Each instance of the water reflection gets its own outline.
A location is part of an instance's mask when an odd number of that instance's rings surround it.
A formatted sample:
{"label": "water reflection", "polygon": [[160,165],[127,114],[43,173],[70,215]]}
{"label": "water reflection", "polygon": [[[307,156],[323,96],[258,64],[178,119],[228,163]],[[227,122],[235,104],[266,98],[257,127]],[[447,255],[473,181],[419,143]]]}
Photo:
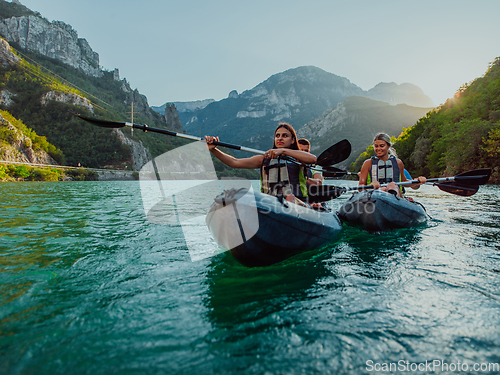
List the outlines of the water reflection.
{"label": "water reflection", "polygon": [[249,268],[237,263],[229,252],[220,255],[212,261],[207,277],[208,289],[205,304],[209,311],[208,316],[211,321],[219,326],[231,326],[246,322],[256,321],[281,310],[289,303],[306,298],[308,290],[320,279],[331,273],[324,267],[323,260],[328,258],[331,247],[300,254],[277,264],[266,267]]}

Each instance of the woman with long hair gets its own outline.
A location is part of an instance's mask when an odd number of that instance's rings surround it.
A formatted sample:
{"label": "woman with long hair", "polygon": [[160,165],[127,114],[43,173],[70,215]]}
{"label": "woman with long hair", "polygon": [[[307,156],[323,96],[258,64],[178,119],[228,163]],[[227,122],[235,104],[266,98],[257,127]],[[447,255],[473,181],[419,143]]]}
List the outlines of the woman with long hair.
{"label": "woman with long hair", "polygon": [[[374,138],[373,142],[374,150],[376,155],[365,161],[359,174],[359,186],[366,185],[373,185],[375,189],[379,189],[393,194],[402,197],[401,191],[396,183],[407,181],[404,171],[404,164],[397,156],[396,152],[392,146],[390,136],[384,133],[378,133]],[[419,184],[409,185],[412,187],[423,184],[427,181],[424,176],[418,177]],[[381,184],[386,184],[388,186],[380,187]]]}
{"label": "woman with long hair", "polygon": [[219,137],[207,136],[205,137],[209,151],[222,162],[232,168],[251,169],[260,169],[261,176],[262,192],[276,196],[282,196],[288,201],[303,204],[302,201],[307,197],[306,176],[304,176],[303,169],[299,164],[288,161],[280,158],[286,156],[294,159],[301,163],[308,164],[312,164],[316,163],[316,158],[313,154],[299,150],[296,133],[293,127],[287,123],[280,123],[276,129],[274,135],[273,147],[266,152],[265,155],[256,155],[251,157],[238,159],[219,150],[212,142],[219,141]]}

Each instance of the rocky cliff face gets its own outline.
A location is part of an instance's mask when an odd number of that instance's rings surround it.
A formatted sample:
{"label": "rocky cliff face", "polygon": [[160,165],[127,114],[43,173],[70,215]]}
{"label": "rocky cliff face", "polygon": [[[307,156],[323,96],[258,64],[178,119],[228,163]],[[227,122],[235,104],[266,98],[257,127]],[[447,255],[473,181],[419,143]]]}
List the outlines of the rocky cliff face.
{"label": "rocky cliff face", "polygon": [[129,90],[127,85],[121,88],[126,92],[127,92],[127,96],[125,102],[126,105],[129,106],[133,103],[135,113],[139,113],[147,117],[152,118],[153,114],[149,107],[148,102],[146,96],[141,94],[137,89],[133,90]]}
{"label": "rocky cliff face", "polygon": [[173,130],[177,132],[182,132],[183,130],[180,118],[176,108],[175,104],[171,103],[167,103],[165,107],[165,112],[164,117],[168,128]]}
{"label": "rocky cliff face", "polygon": [[[88,99],[74,93],[68,93],[53,90],[46,93],[40,100],[42,104],[46,104],[48,101],[53,100],[86,108],[93,113],[93,107],[91,103]],[[0,39],[0,66],[6,68],[11,65],[15,65],[21,60],[12,51],[11,47],[7,41],[3,39]],[[13,98],[17,97],[17,94],[4,89],[5,90],[0,90],[0,98],[2,105],[8,108],[12,103]]]}
{"label": "rocky cliff face", "polygon": [[2,142],[2,146],[0,149],[0,159],[6,161],[39,164],[45,164],[56,165],[58,164],[48,153],[43,150],[33,150],[31,140],[27,137],[18,129],[8,121],[0,114],[0,129],[5,128],[9,130],[11,135],[9,137],[10,143]]}
{"label": "rocky cliff face", "polygon": [[5,68],[12,64],[16,64],[19,60],[19,57],[18,57],[13,53],[11,48],[7,41],[3,39],[0,39],[0,67]]}
{"label": "rocky cliff face", "polygon": [[51,23],[44,19],[36,16],[21,16],[23,17],[0,18],[0,34],[10,41],[15,42],[23,48],[35,51],[45,56],[57,59],[73,67],[81,70],[90,76],[99,77],[104,75],[99,66],[99,55],[93,51],[86,40],[82,38],[78,38],[77,32],[70,26],[60,21],[54,21]]}
{"label": "rocky cliff face", "polygon": [[125,136],[122,131],[118,129],[113,129],[116,135],[122,142],[130,147],[132,151],[132,169],[135,171],[139,171],[148,161],[152,159],[151,153],[144,146],[141,141],[138,142],[130,139]]}
{"label": "rocky cliff face", "polygon": [[[69,25],[61,21],[48,22],[47,20],[36,15],[23,16],[4,18],[0,17],[0,34],[8,40],[17,43],[21,48],[37,52],[47,57],[54,58],[82,71],[86,74],[93,77],[100,77],[104,74],[99,65],[99,54],[93,51],[86,39],[78,37],[77,32]],[[123,79],[122,90],[128,94],[124,104],[130,105],[134,102],[134,111],[152,119],[155,115],[148,105],[147,98],[136,90],[132,90],[127,81]],[[117,68],[113,72],[114,79],[120,81],[119,72]],[[0,56],[0,60],[12,59],[12,53],[11,56]],[[67,97],[63,100],[75,102],[74,98]],[[55,101],[62,98],[54,97]],[[81,104],[87,105],[80,100]]]}
{"label": "rocky cliff face", "polygon": [[50,91],[41,97],[41,104],[47,104],[48,101],[52,100],[68,104],[77,105],[75,106],[83,107],[87,109],[92,113],[94,113],[94,109],[91,103],[88,99],[76,94],[72,93],[65,93],[57,91]]}

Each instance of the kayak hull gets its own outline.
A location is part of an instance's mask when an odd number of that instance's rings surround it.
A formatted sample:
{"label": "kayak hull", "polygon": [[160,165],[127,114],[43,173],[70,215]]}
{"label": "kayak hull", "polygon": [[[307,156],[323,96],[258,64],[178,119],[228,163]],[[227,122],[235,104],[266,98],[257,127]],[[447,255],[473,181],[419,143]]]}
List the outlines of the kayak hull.
{"label": "kayak hull", "polygon": [[423,206],[417,202],[411,202],[405,198],[396,197],[395,195],[379,190],[370,190],[354,193],[351,197],[338,211],[338,215],[340,219],[350,225],[360,226],[370,232],[374,232],[385,231],[400,228],[408,228],[418,226],[424,224],[427,220],[427,215]]}
{"label": "kayak hull", "polygon": [[235,195],[230,192],[225,192],[217,197],[211,207],[206,219],[206,223],[213,237],[219,246],[229,250],[236,260],[242,264],[250,267],[270,265],[284,260],[300,252],[319,248],[336,239],[342,228],[342,223],[335,213],[329,210],[320,211],[301,206],[288,202],[280,202],[276,197],[245,189],[240,189]]}

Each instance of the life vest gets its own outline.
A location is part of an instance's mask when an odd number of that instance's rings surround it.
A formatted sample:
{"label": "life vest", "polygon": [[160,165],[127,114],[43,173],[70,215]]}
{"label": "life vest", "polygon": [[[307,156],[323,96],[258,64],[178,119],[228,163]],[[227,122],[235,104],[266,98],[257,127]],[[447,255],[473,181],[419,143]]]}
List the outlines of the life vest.
{"label": "life vest", "polygon": [[304,167],[306,174],[307,178],[313,178],[315,174],[320,174],[321,177],[322,175],[322,170],[316,169],[312,170],[311,168]]}
{"label": "life vest", "polygon": [[266,194],[277,196],[281,194],[285,196],[292,194],[298,198],[307,198],[307,193],[306,180],[303,169],[300,165],[287,161],[279,159],[267,159],[265,158],[261,167],[261,191]]}
{"label": "life vest", "polygon": [[401,172],[398,165],[396,157],[394,155],[390,155],[388,160],[384,162],[384,161],[374,156],[371,157],[372,163],[367,183],[369,183],[373,180],[376,180],[383,184],[391,182],[401,182]]}

